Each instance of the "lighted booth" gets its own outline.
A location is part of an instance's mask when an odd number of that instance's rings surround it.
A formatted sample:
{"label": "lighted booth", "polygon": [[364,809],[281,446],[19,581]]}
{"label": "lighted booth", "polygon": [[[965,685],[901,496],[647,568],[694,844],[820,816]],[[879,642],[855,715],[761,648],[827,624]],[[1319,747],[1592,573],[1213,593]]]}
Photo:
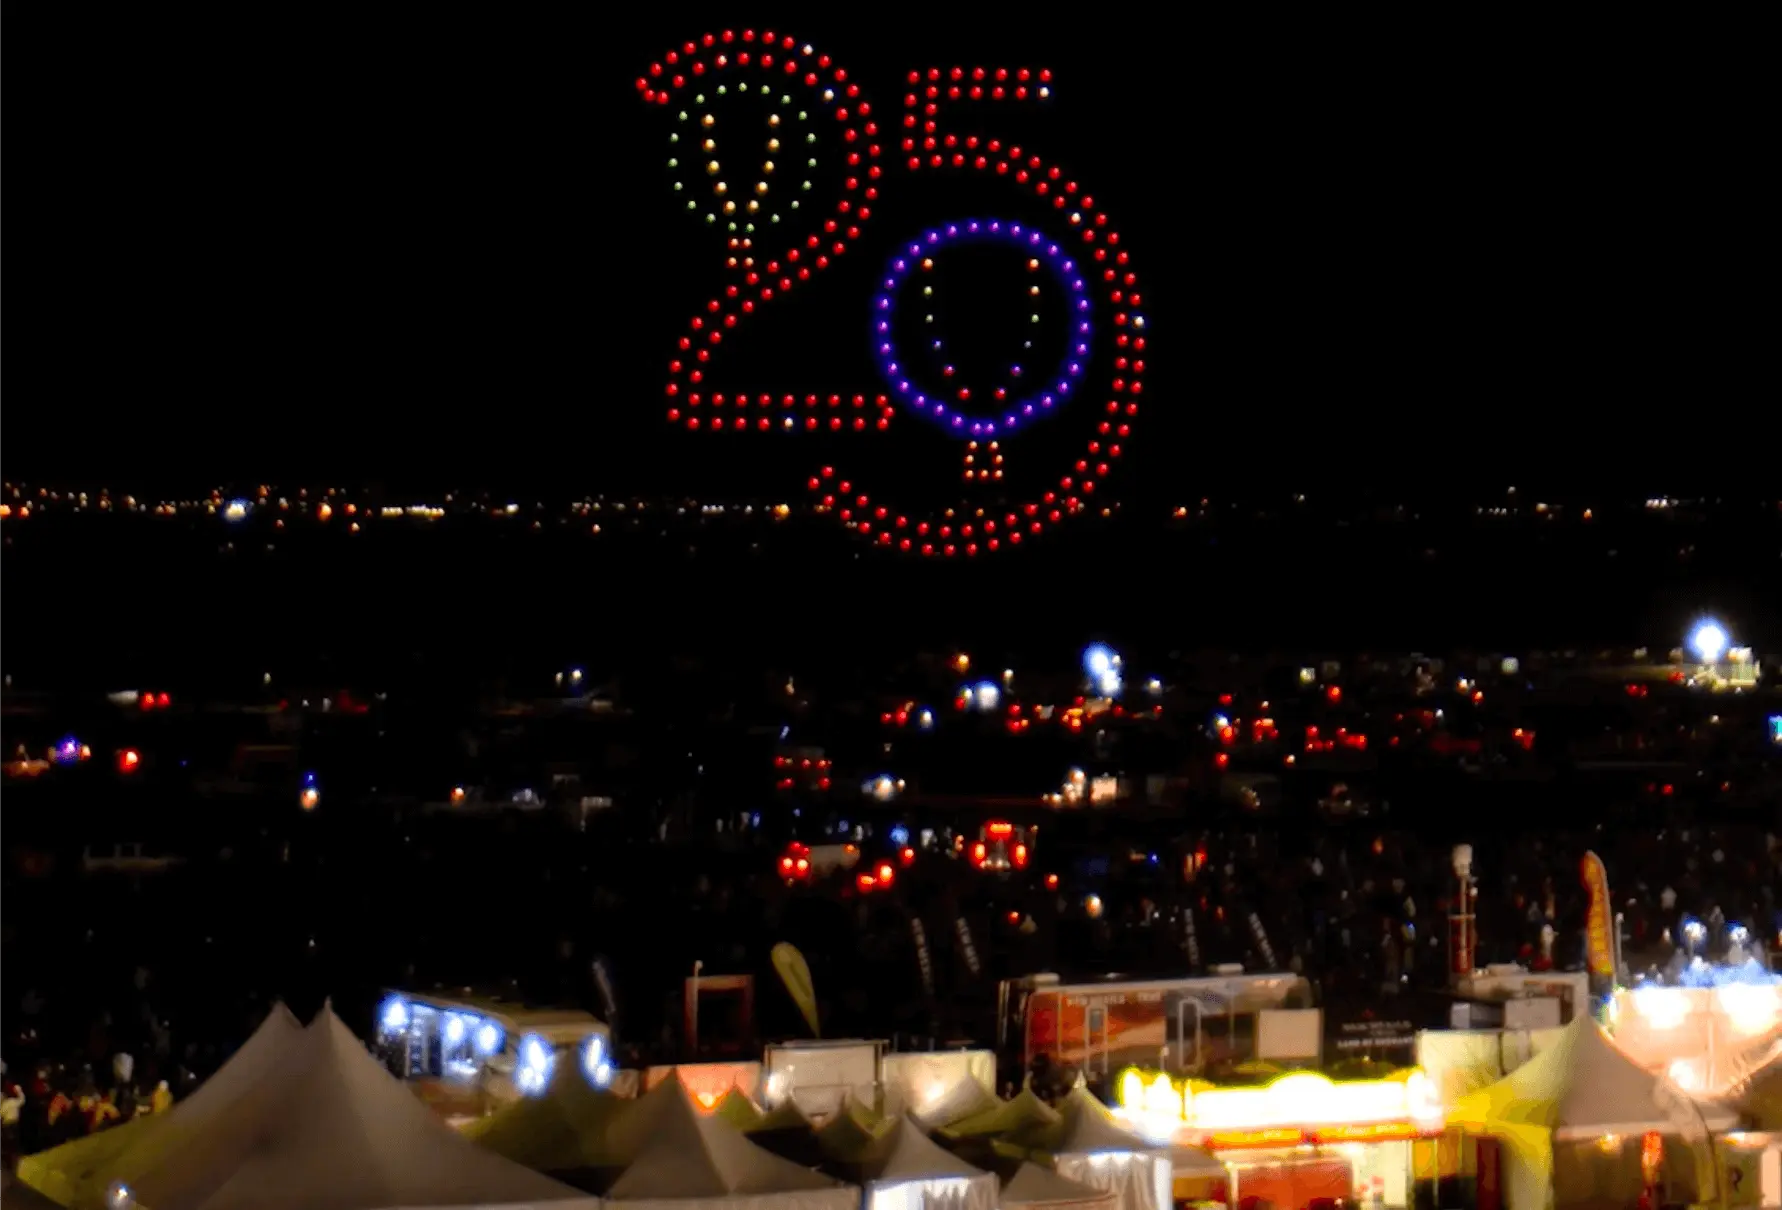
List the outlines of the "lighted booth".
{"label": "lighted booth", "polygon": [[1617,1049],[1589,1018],[1577,1018],[1557,1043],[1499,1081],[1456,1102],[1448,1111],[1449,1125],[1463,1132],[1476,1153],[1477,1210],[1542,1210],[1547,1206],[1629,1206],[1649,1197],[1655,1204],[1719,1201],[1720,1180],[1713,1137],[1737,1130],[1737,1115],[1712,1101],[1694,1101]]}
{"label": "lighted booth", "polygon": [[152,1115],[19,1159],[17,1180],[64,1206],[94,1204],[108,1192],[108,1171],[123,1153],[139,1148],[144,1156],[158,1150],[175,1152],[206,1135],[216,1122],[226,1120],[237,1101],[260,1087],[268,1071],[273,1070],[304,1031],[302,1026],[283,1004],[278,1002],[258,1029],[210,1078],[165,1114]]}
{"label": "lighted booth", "polygon": [[1431,1084],[1422,1072],[1412,1068],[1390,1079],[1335,1082],[1317,1073],[1293,1073],[1255,1087],[1216,1087],[1196,1082],[1176,1084],[1165,1075],[1128,1072],[1121,1079],[1122,1116],[1151,1139],[1207,1150],[1223,1165],[1230,1179],[1224,1195],[1234,1203],[1257,1197],[1285,1210],[1326,1199],[1377,1202],[1386,1206],[1410,1206],[1417,1147],[1441,1134],[1443,1118]]}
{"label": "lighted booth", "polygon": [[1748,1193],[1748,1187],[1755,1187],[1756,1200],[1736,1203],[1773,1207],[1782,1206],[1782,1041],[1778,1041],[1769,1061],[1753,1071],[1732,1090],[1733,1102],[1747,1130],[1722,1141],[1729,1157],[1739,1167],[1727,1166],[1728,1171],[1736,1171],[1740,1174],[1726,1183],[1742,1186],[1737,1192]]}
{"label": "lighted booth", "polygon": [[604,1071],[604,1083],[613,1077],[609,1030],[590,1014],[575,1010],[539,1010],[491,998],[391,993],[380,1008],[375,1049],[390,1071],[405,1082],[440,1115],[454,1122],[478,1116],[544,1088],[560,1060],[572,1066],[592,1056],[591,1070]]}
{"label": "lighted booth", "polygon": [[1675,1086],[1694,1095],[1718,1096],[1747,1075],[1775,1043],[1782,1028],[1782,983],[1765,972],[1760,977],[1708,987],[1644,986],[1617,993],[1612,1014],[1614,1043],[1644,1068],[1664,1074]]}

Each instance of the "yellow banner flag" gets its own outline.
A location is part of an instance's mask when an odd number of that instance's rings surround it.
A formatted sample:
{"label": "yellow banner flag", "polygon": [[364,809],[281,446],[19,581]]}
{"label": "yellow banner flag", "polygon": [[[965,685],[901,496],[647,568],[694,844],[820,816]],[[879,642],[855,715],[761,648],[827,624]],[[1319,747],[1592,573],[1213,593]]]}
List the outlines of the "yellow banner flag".
{"label": "yellow banner flag", "polygon": [[820,1030],[812,977],[806,960],[799,950],[790,944],[782,942],[774,947],[771,955],[773,964],[791,998],[799,1009],[814,1038],[820,1038]]}
{"label": "yellow banner flag", "polygon": [[1612,908],[1605,867],[1595,852],[1586,852],[1580,863],[1581,881],[1588,895],[1586,931],[1588,969],[1592,975],[1607,978],[1615,977],[1614,948],[1611,933],[1613,927]]}

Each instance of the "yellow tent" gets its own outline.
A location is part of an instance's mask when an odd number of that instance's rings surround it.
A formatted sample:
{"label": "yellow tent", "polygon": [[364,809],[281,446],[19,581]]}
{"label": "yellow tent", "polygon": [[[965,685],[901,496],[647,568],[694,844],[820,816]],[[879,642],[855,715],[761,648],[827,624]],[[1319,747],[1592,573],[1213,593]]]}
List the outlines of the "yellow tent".
{"label": "yellow tent", "polygon": [[1014,1098],[944,1127],[939,1133],[954,1139],[979,1138],[1003,1135],[1026,1127],[1056,1124],[1061,1120],[1059,1114],[1036,1095],[1026,1086]]}
{"label": "yellow tent", "polygon": [[1609,1158],[1619,1157],[1623,1139],[1632,1142],[1636,1164],[1639,1137],[1654,1132],[1692,1143],[1704,1142],[1710,1133],[1735,1128],[1737,1117],[1714,1103],[1691,1102],[1658,1076],[1644,1070],[1614,1046],[1590,1018],[1575,1018],[1556,1044],[1500,1080],[1456,1102],[1447,1113],[1448,1124],[1463,1131],[1497,1138],[1504,1146],[1503,1183],[1509,1210],[1534,1210],[1589,1199],[1590,1190],[1567,1188],[1593,1179],[1589,1172],[1555,1171],[1555,1145],[1595,1142]]}
{"label": "yellow tent", "polygon": [[757,1128],[765,1119],[764,1113],[751,1099],[738,1088],[732,1087],[719,1102],[714,1111],[718,1117],[745,1132]]}
{"label": "yellow tent", "polygon": [[884,1122],[850,1095],[845,1098],[835,1114],[816,1133],[817,1143],[826,1157],[832,1161],[859,1162],[878,1145],[884,1132]]}
{"label": "yellow tent", "polygon": [[462,1135],[498,1155],[541,1172],[567,1172],[618,1165],[623,1161],[610,1153],[605,1143],[612,1127],[633,1103],[593,1087],[575,1063],[561,1062],[556,1064],[549,1084],[540,1095],[520,1098],[489,1116],[477,1120],[464,1127]]}
{"label": "yellow tent", "polygon": [[17,1168],[18,1181],[64,1206],[99,1203],[106,1196],[114,1163],[127,1152],[145,1155],[180,1152],[216,1121],[228,1119],[236,1104],[259,1087],[266,1074],[283,1059],[304,1029],[283,1003],[277,1003],[253,1035],[200,1087],[165,1113],[153,1114],[21,1159]]}

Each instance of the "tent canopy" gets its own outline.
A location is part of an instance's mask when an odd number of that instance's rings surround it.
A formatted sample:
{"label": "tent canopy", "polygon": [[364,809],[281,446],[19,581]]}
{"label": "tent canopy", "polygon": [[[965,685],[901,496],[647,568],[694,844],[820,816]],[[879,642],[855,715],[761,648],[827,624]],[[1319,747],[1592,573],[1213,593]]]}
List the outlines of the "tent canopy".
{"label": "tent canopy", "polygon": [[1009,1133],[1005,1139],[1008,1144],[1029,1151],[1060,1155],[1090,1155],[1110,1153],[1160,1153],[1168,1149],[1157,1147],[1119,1124],[1108,1109],[1082,1086],[1071,1091],[1060,1105],[1051,1122],[1034,1122]]}
{"label": "tent canopy", "polygon": [[974,1080],[968,1079],[954,1082],[940,1097],[926,1104],[916,1111],[918,1119],[930,1127],[945,1127],[977,1115],[993,1112],[1003,1104],[993,1093]]}
{"label": "tent canopy", "polygon": [[884,1124],[850,1095],[845,1096],[836,1113],[816,1133],[816,1139],[824,1154],[831,1159],[849,1163],[861,1163],[878,1150],[884,1132]]}
{"label": "tent canopy", "polygon": [[766,1133],[784,1131],[809,1130],[811,1126],[809,1119],[791,1097],[788,1097],[764,1115],[754,1126],[747,1128],[749,1133]]}
{"label": "tent canopy", "polygon": [[1739,1111],[1757,1130],[1769,1132],[1782,1131],[1782,1053],[1755,1071],[1735,1090],[1736,1104]]}
{"label": "tent canopy", "polygon": [[607,1152],[608,1132],[632,1103],[591,1086],[576,1063],[557,1063],[547,1088],[538,1096],[523,1097],[464,1128],[463,1136],[499,1156],[539,1171],[560,1173],[616,1165]]}
{"label": "tent canopy", "polygon": [[1096,1189],[1064,1177],[1052,1170],[1031,1162],[1024,1162],[1003,1188],[1001,1203],[1004,1210],[1014,1210],[1018,1207],[1044,1207],[1048,1210],[1106,1210],[1116,1204],[1117,1196],[1113,1191]]}
{"label": "tent canopy", "polygon": [[863,1165],[865,1175],[872,1181],[886,1183],[961,1178],[977,1178],[988,1174],[933,1142],[919,1123],[907,1113],[880,1134],[876,1148]]}
{"label": "tent canopy", "polygon": [[1528,1129],[1547,1131],[1556,1139],[1578,1139],[1653,1131],[1678,1134],[1730,1129],[1737,1117],[1714,1103],[1700,1102],[1693,1108],[1660,1077],[1645,1070],[1614,1046],[1590,1017],[1580,1016],[1570,1024],[1558,1042],[1503,1078],[1455,1103],[1449,1114],[1450,1123],[1476,1132],[1505,1135]]}
{"label": "tent canopy", "polygon": [[952,1138],[973,1138],[1002,1135],[1033,1125],[1056,1124],[1060,1119],[1058,1113],[1032,1092],[1031,1088],[1025,1086],[1014,1098],[979,1113],[961,1119],[946,1127],[943,1133]]}
{"label": "tent canopy", "polygon": [[139,1203],[158,1210],[360,1210],[526,1203],[596,1203],[575,1190],[475,1146],[445,1125],[374,1059],[326,1005],[254,1091],[242,1097],[225,1116],[169,1153],[158,1136],[122,1155],[105,1177],[128,1186]]}
{"label": "tent canopy", "polygon": [[91,1136],[75,1140],[19,1161],[18,1181],[66,1206],[102,1201],[113,1178],[107,1174],[125,1153],[168,1155],[177,1153],[189,1139],[203,1136],[245,1096],[255,1091],[303,1033],[303,1026],[282,1002],[277,1002],[255,1032],[206,1082],[163,1114],[146,1116]]}
{"label": "tent canopy", "polygon": [[[670,1077],[639,1101],[639,1111],[648,1110],[648,1140],[608,1193],[614,1201],[661,1201],[772,1197],[782,1205],[853,1207],[857,1193],[813,1171],[784,1160],[750,1142],[739,1130],[719,1118],[699,1113],[678,1077]],[[633,1126],[629,1116],[622,1125]]]}
{"label": "tent canopy", "polygon": [[717,1116],[738,1129],[746,1132],[760,1125],[766,1116],[752,1100],[738,1088],[732,1087],[719,1102],[715,1110]]}

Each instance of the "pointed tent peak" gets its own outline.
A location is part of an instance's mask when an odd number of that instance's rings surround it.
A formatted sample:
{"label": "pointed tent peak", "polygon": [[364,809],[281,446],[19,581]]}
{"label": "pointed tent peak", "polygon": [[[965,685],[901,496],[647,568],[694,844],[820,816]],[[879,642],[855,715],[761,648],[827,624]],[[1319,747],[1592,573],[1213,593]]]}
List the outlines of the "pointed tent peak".
{"label": "pointed tent peak", "polygon": [[885,1132],[883,1123],[850,1096],[845,1098],[831,1118],[817,1131],[816,1138],[823,1151],[832,1159],[856,1162],[862,1162],[875,1151]]}
{"label": "pointed tent peak", "polygon": [[1015,1097],[984,1112],[964,1118],[945,1128],[945,1133],[955,1138],[993,1136],[1036,1125],[1052,1125],[1061,1121],[1059,1113],[1037,1096],[1030,1087],[1024,1087]]}
{"label": "pointed tent peak", "polygon": [[986,1174],[934,1142],[918,1120],[906,1113],[898,1117],[883,1133],[872,1167],[872,1179],[886,1182],[978,1177]]}
{"label": "pointed tent peak", "polygon": [[301,1021],[292,1011],[284,1000],[280,999],[273,1002],[266,1017],[258,1028],[265,1029],[269,1027],[279,1030],[299,1030],[303,1028]]}
{"label": "pointed tent peak", "polygon": [[1026,1160],[1003,1187],[1001,1205],[1008,1208],[1022,1206],[1067,1205],[1078,1209],[1094,1206],[1113,1206],[1117,1200],[1113,1190],[1099,1190],[1062,1176],[1053,1170]]}
{"label": "pointed tent peak", "polygon": [[976,1115],[993,1111],[1003,1104],[994,1094],[973,1079],[965,1079],[956,1082],[939,1096],[913,1111],[920,1122],[931,1128],[944,1127]]}
{"label": "pointed tent peak", "polygon": [[1734,1092],[1736,1105],[1743,1114],[1752,1120],[1758,1131],[1782,1131],[1782,1050],[1777,1055],[1755,1070],[1738,1085]]}
{"label": "pointed tent peak", "polygon": [[1058,1155],[1080,1155],[1106,1153],[1159,1153],[1166,1150],[1148,1142],[1119,1123],[1108,1109],[1082,1086],[1066,1095],[1053,1122],[1035,1121],[1009,1133],[1007,1141],[1016,1147]]}
{"label": "pointed tent peak", "polygon": [[715,1107],[715,1115],[733,1126],[746,1132],[759,1126],[765,1118],[763,1111],[740,1089],[733,1086],[728,1090]]}
{"label": "pointed tent peak", "polygon": [[840,1187],[831,1179],[779,1157],[749,1141],[742,1132],[721,1119],[699,1113],[683,1089],[678,1097],[665,1096],[646,1142],[610,1190],[610,1197],[621,1200],[714,1198],[736,1195],[769,1195]]}
{"label": "pointed tent peak", "polygon": [[607,1166],[606,1147],[610,1129],[635,1103],[591,1086],[574,1063],[559,1063],[552,1072],[550,1082],[540,1095],[519,1098],[489,1116],[474,1120],[460,1133],[485,1148],[540,1172],[565,1172],[581,1168]]}
{"label": "pointed tent peak", "polygon": [[755,1126],[749,1129],[749,1133],[762,1133],[774,1131],[809,1129],[812,1124],[792,1097],[787,1097],[777,1105],[771,1108]]}

